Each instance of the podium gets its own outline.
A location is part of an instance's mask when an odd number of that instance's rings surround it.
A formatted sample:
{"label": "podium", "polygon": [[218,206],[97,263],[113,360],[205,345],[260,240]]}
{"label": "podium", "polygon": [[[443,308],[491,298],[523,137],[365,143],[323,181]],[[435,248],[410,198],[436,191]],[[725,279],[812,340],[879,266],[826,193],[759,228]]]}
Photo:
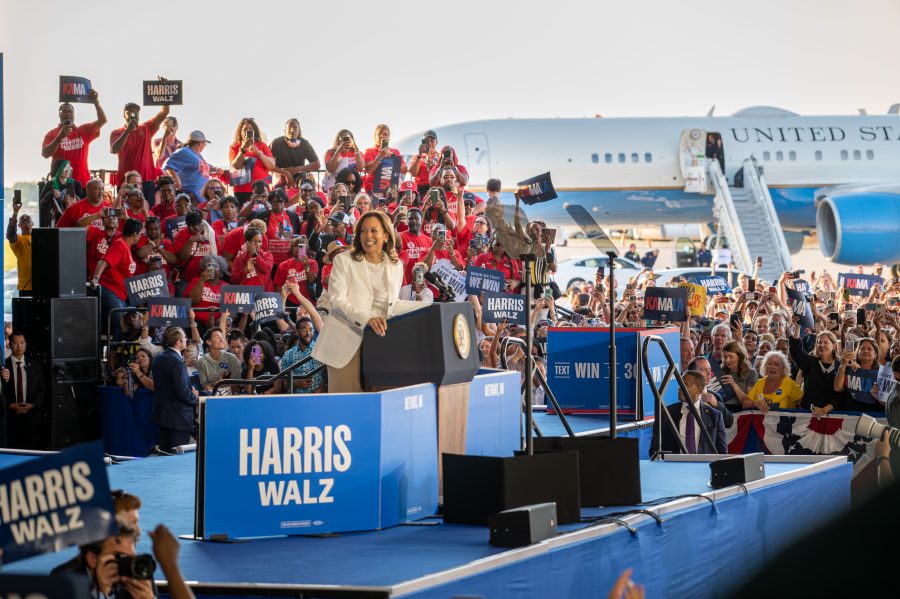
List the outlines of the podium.
{"label": "podium", "polygon": [[[438,303],[392,318],[388,321],[387,334],[382,338],[369,328],[365,329],[361,357],[361,364],[364,386],[369,392],[424,383],[433,383],[437,388],[438,458],[444,453],[465,454],[467,435],[470,392],[470,384],[479,369],[480,363],[478,349],[475,345],[475,325],[473,309],[468,302],[454,303]],[[442,461],[438,459],[440,488],[443,482]]]}

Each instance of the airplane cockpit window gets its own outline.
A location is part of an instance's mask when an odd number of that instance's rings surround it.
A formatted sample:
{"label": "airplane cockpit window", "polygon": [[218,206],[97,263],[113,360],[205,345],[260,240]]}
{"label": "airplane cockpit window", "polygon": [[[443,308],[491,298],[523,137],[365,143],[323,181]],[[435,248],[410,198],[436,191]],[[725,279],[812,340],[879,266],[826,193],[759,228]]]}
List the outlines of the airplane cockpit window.
{"label": "airplane cockpit window", "polygon": [[591,158],[592,163],[596,164],[597,163],[599,162],[599,155],[596,153],[592,153]]}

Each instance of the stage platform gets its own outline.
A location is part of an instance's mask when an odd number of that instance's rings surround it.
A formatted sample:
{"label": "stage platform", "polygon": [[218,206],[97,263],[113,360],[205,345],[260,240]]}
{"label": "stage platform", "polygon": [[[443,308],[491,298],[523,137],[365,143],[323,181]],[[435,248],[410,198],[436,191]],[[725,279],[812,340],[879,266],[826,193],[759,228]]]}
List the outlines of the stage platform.
{"label": "stage platform", "polygon": [[[282,537],[231,543],[181,541],[180,565],[186,579],[195,582],[197,597],[243,596],[448,597],[459,595],[489,597],[603,597],[624,568],[634,567],[634,579],[645,584],[648,597],[720,597],[797,536],[849,508],[851,465],[843,458],[807,456],[766,456],[766,479],[716,491],[708,487],[708,456],[676,456],[671,462],[640,461],[644,505],[636,506],[660,516],[662,523],[641,512],[621,517],[620,523],[586,521],[629,508],[583,509],[583,523],[561,527],[560,536],[525,548],[506,550],[489,546],[487,527],[443,524],[439,518],[380,531],[313,537]],[[141,523],[145,531],[163,522],[181,536],[192,532],[195,455],[137,459],[109,467],[110,484],[142,497]],[[6,565],[3,571],[45,573],[74,554],[74,549]],[[1,454],[0,468],[27,458]],[[150,540],[144,533],[138,551],[150,552]]]}

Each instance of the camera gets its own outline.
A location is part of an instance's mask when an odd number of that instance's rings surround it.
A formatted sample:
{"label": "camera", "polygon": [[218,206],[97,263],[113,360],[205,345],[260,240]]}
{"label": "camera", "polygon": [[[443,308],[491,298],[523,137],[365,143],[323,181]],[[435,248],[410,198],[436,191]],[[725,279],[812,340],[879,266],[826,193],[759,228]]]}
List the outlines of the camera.
{"label": "camera", "polygon": [[117,565],[119,575],[139,580],[152,580],[156,567],[156,563],[150,554],[140,554],[132,556],[120,553],[115,555],[114,561]]}
{"label": "camera", "polygon": [[888,425],[879,423],[870,415],[864,414],[860,416],[855,428],[855,435],[865,438],[880,440],[885,430],[888,430],[888,441],[892,449],[900,447],[900,429],[894,428]]}

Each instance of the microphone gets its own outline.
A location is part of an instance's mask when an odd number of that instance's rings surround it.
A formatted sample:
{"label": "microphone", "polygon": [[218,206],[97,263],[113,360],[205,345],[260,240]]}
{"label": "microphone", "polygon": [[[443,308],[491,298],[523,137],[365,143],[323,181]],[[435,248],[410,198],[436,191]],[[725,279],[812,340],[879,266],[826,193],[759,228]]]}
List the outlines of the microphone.
{"label": "microphone", "polygon": [[441,297],[440,301],[451,301],[455,296],[455,294],[443,280],[440,276],[430,270],[424,274],[425,279],[436,288],[437,288]]}

